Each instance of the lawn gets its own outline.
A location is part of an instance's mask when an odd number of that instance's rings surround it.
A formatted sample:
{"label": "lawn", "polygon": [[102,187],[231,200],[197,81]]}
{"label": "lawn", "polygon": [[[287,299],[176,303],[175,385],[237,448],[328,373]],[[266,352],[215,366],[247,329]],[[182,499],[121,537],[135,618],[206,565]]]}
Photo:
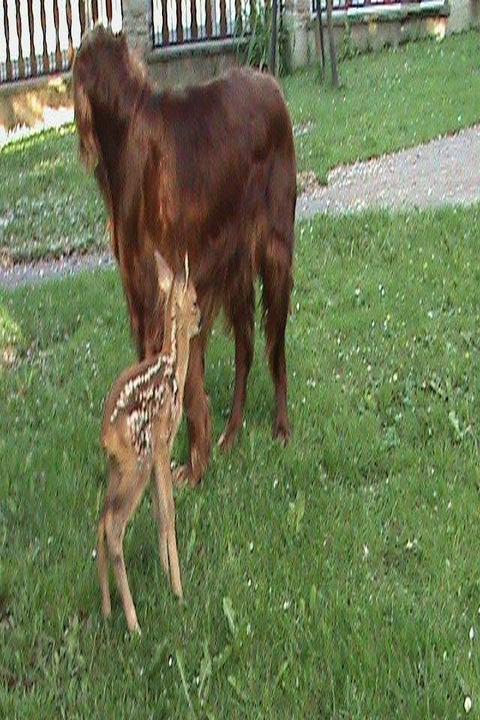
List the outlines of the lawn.
{"label": "lawn", "polygon": [[325,181],[329,170],[338,165],[366,159],[411,146],[472,125],[480,120],[480,109],[476,99],[480,92],[480,33],[473,32],[458,36],[450,37],[441,42],[431,40],[406,45],[396,50],[386,50],[380,53],[358,56],[341,64],[340,71],[343,87],[338,93],[327,84],[319,86],[315,70],[308,70],[286,79],[284,85],[294,124],[305,132],[296,138],[299,170],[313,170],[321,180]]}
{"label": "lawn", "polygon": [[[399,49],[354,58],[341,63],[342,90],[335,92],[327,84],[319,85],[316,70],[305,70],[285,79],[283,84],[296,129],[299,171],[312,170],[323,183],[330,169],[341,163],[349,163],[419,143],[473,124],[480,120],[480,34],[472,32],[439,42],[427,41],[405,45]],[[102,248],[106,242],[104,209],[93,179],[86,177],[78,161],[76,136],[71,126],[14,143],[0,150],[0,261],[4,264],[47,256]]]}
{"label": "lawn", "polygon": [[[144,502],[126,539],[126,560],[143,635],[131,640],[116,593],[111,623],[102,622],[93,551],[97,519],[105,488],[105,468],[99,444],[102,401],[117,373],[133,358],[125,306],[116,271],[107,271],[0,295],[0,338],[3,362],[0,372],[0,530],[0,716],[11,718],[284,718],[415,719],[463,717],[466,697],[474,702],[469,717],[480,717],[480,567],[478,549],[480,462],[478,443],[480,400],[479,206],[466,210],[392,216],[380,213],[318,220],[298,227],[295,287],[288,335],[293,441],[285,451],[271,440],[272,388],[264,360],[262,335],[258,334],[244,433],[230,457],[216,452],[203,487],[177,495],[177,525],[186,604],[180,608],[162,577],[149,501]],[[233,382],[233,349],[218,325],[210,346],[206,371],[217,438],[226,419]],[[185,456],[184,435],[174,451],[178,460]]]}

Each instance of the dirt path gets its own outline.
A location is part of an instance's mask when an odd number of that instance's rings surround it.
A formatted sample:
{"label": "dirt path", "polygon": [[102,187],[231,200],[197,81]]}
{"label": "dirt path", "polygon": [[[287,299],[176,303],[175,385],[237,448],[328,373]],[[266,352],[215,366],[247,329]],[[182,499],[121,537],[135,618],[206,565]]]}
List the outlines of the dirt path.
{"label": "dirt path", "polygon": [[[446,205],[466,205],[480,201],[480,125],[451,136],[437,139],[426,144],[376,159],[336,168],[329,174],[327,187],[320,186],[307,176],[301,179],[306,182],[306,190],[299,198],[297,206],[297,220],[308,219],[319,213],[331,213],[338,214],[361,211],[370,208],[387,208],[395,211],[416,208],[436,208]],[[80,256],[53,261],[44,261],[34,264],[19,265],[7,270],[0,269],[0,288],[12,289],[24,285],[33,284],[47,279],[69,276],[81,271],[111,266],[113,260],[109,254]]]}

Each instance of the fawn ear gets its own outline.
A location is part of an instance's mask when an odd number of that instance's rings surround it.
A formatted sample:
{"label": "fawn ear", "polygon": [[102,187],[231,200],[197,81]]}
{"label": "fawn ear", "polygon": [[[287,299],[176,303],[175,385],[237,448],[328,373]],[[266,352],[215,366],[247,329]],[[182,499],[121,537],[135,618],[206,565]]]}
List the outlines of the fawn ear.
{"label": "fawn ear", "polygon": [[159,252],[155,251],[154,254],[157,270],[158,284],[161,292],[166,296],[168,295],[171,289],[173,280],[173,274],[170,268]]}
{"label": "fawn ear", "polygon": [[186,253],[185,258],[185,273],[184,288],[184,292],[186,292],[188,286],[189,278],[189,266],[188,253]]}

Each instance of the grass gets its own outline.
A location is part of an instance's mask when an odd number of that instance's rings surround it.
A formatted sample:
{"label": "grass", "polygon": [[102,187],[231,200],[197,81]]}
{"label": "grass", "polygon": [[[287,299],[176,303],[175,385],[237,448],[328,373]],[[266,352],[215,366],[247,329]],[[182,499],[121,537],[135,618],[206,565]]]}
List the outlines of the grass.
{"label": "grass", "polygon": [[0,222],[0,260],[0,265],[39,259],[48,256],[60,256],[106,247],[106,217],[100,195],[93,177],[87,176],[80,164],[78,157],[78,142],[73,125],[37,134],[0,148]]}
{"label": "grass", "polygon": [[[480,111],[477,99],[480,92],[480,34],[473,32],[439,42],[429,41],[409,44],[398,49],[354,58],[341,64],[342,91],[334,92],[327,83],[319,85],[315,69],[300,72],[284,80],[285,91],[294,122],[299,131],[296,142],[300,170],[313,170],[323,183],[330,169],[341,163],[349,163],[420,143],[473,124],[480,119]],[[85,177],[77,158],[77,144],[73,129],[68,127],[14,143],[0,150],[0,256],[6,264],[48,256],[95,249],[105,245],[105,218],[101,200],[93,179]]]}
{"label": "grass", "polygon": [[480,90],[480,35],[477,31],[447,38],[441,42],[430,40],[405,45],[395,50],[385,50],[380,53],[358,56],[341,64],[340,71],[343,88],[336,93],[330,86],[328,81],[320,86],[315,69],[307,70],[285,79],[284,86],[294,124],[309,130],[297,138],[297,151],[300,170],[313,170],[322,181],[326,182],[328,171],[338,165],[366,159],[418,144],[474,124],[480,119],[480,112],[475,99]]}
{"label": "grass", "polygon": [[[197,491],[183,491],[177,498],[178,536],[187,606],[179,608],[162,577],[149,501],[144,502],[126,539],[127,565],[143,633],[141,640],[129,639],[117,597],[110,624],[103,624],[94,562],[95,528],[105,488],[105,467],[98,442],[103,398],[117,373],[133,358],[125,306],[116,272],[109,271],[0,295],[0,338],[4,360],[0,375],[0,518],[0,716],[11,718],[134,717],[404,719],[462,718],[467,695],[474,703],[469,717],[478,717],[480,700],[478,515],[480,482],[478,437],[480,410],[479,206],[465,210],[395,216],[380,213],[333,219],[325,217],[299,227],[296,256],[296,283],[288,335],[293,443],[284,451],[271,440],[272,391],[259,334],[250,386],[245,428],[238,447],[226,458],[216,451],[205,484]],[[233,347],[217,328],[208,351],[207,376],[217,438],[225,422],[233,381]],[[174,454],[181,460],[186,450],[183,435]]]}

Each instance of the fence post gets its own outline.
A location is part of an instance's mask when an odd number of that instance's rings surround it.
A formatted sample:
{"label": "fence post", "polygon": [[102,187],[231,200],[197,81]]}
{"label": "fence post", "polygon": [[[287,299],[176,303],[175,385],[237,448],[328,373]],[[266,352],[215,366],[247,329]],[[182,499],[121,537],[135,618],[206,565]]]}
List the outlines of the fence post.
{"label": "fence post", "polygon": [[134,48],[143,57],[151,51],[153,44],[152,13],[152,0],[123,0],[123,29],[127,36],[130,47]]}

